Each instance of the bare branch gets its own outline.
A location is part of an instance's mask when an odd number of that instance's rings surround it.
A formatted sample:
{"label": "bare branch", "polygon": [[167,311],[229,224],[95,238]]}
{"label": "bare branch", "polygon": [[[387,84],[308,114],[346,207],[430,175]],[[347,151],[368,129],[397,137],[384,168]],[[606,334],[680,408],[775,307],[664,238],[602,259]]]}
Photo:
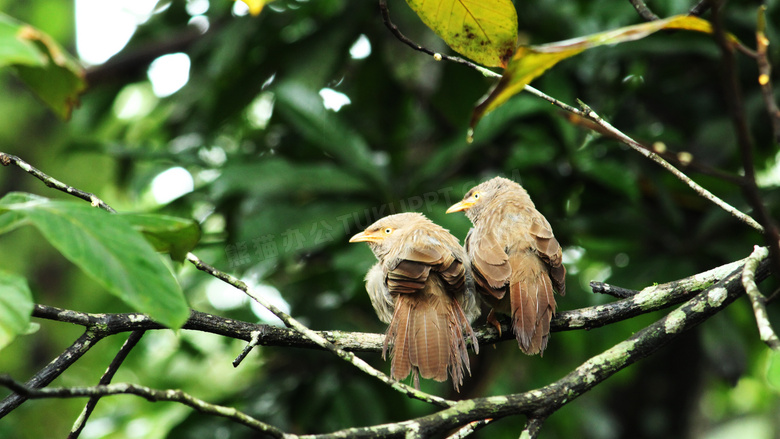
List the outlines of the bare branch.
{"label": "bare branch", "polygon": [[68,185],[42,172],[16,156],[0,152],[0,164],[7,166],[11,163],[15,165],[39,179],[47,186],[77,197],[90,203],[94,207],[99,207],[112,213],[117,212],[92,193],[86,192]]}
{"label": "bare branch", "polygon": [[761,340],[767,344],[773,350],[780,351],[780,340],[771,325],[766,308],[766,299],[759,291],[755,281],[755,272],[759,263],[767,257],[768,251],[766,248],[755,246],[753,253],[748,257],[742,272],[742,283],[752,305]]}
{"label": "bare branch", "polygon": [[755,178],[755,170],[753,148],[753,144],[745,114],[741,89],[739,85],[735,59],[732,46],[729,42],[722,24],[722,14],[723,1],[716,1],[713,10],[713,27],[715,39],[721,52],[722,68],[724,83],[724,94],[734,126],[741,156],[744,173],[744,180],[741,186],[744,196],[753,209],[762,228],[765,243],[769,248],[769,252],[773,261],[773,269],[776,273],[780,273],[780,232],[771,217],[758,190]]}
{"label": "bare branch", "polygon": [[236,409],[208,403],[192,396],[180,390],[159,390],[133,384],[121,384],[101,385],[90,387],[67,387],[39,389],[22,384],[5,375],[0,377],[0,384],[8,388],[27,399],[56,398],[75,398],[82,397],[99,398],[104,396],[122,394],[131,394],[140,396],[152,402],[163,401],[178,402],[193,408],[199,412],[223,417],[267,434],[276,438],[282,438],[286,436],[282,431],[275,427],[264,423]]}
{"label": "bare branch", "polygon": [[[99,382],[100,385],[106,385],[110,383],[115,374],[130,352],[137,344],[145,332],[142,330],[135,330],[130,335],[118,352]],[[68,436],[68,439],[75,439],[79,437],[89,417],[98,403],[100,396],[92,396],[89,400]]]}
{"label": "bare branch", "polygon": [[543,424],[546,418],[532,417],[529,418],[525,427],[521,434],[521,439],[533,439],[537,438]]}
{"label": "bare branch", "polygon": [[415,43],[402,34],[396,25],[390,20],[388,7],[385,0],[379,0],[380,11],[383,17],[383,21],[386,26],[397,39],[413,49],[427,54],[431,56],[436,60],[445,60],[461,64],[481,72],[484,76],[491,77],[500,77],[501,75],[483,67],[461,58],[435,52],[425,47]]}
{"label": "bare branch", "polygon": [[759,10],[756,37],[757,42],[756,57],[759,73],[758,82],[761,87],[762,93],[769,117],[772,124],[775,142],[780,142],[780,110],[775,102],[774,91],[771,79],[772,68],[768,56],[768,51],[769,41],[765,33],[766,21],[765,15],[766,5],[760,5]]}
{"label": "bare branch", "polygon": [[[27,381],[26,386],[30,388],[40,388],[48,385],[68,368],[78,360],[93,346],[108,335],[97,327],[89,327],[78,339],[61,354]],[[0,419],[12,411],[28,399],[21,395],[15,394],[7,397],[0,402]]]}
{"label": "bare branch", "polygon": [[639,15],[646,21],[654,21],[659,20],[659,17],[650,10],[647,6],[643,0],[628,0],[631,4],[636,10]]}
{"label": "bare branch", "polygon": [[712,0],[700,0],[696,5],[689,10],[689,15],[696,16],[700,16],[710,8]]}
{"label": "bare branch", "polygon": [[584,115],[598,124],[608,131],[623,143],[629,146],[636,151],[660,165],[679,179],[685,183],[699,195],[712,202],[744,223],[757,230],[763,232],[764,228],[750,216],[740,211],[702,187],[682,172],[648,148],[643,146],[633,139],[618,130],[599,116],[599,115],[583,102],[579,101],[584,111]]}
{"label": "bare branch", "polygon": [[603,294],[609,295],[621,299],[631,297],[639,294],[639,291],[627,289],[625,288],[609,285],[605,283],[595,281],[591,281],[590,286],[593,292]]}

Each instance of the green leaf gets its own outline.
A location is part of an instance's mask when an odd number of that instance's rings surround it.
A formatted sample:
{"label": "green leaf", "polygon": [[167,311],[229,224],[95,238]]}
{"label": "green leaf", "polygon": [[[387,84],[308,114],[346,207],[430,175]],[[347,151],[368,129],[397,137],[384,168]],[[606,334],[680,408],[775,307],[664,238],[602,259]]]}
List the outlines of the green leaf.
{"label": "green leaf", "polygon": [[[498,83],[475,108],[469,125],[473,129],[482,117],[503,104],[511,97],[520,92],[533,80],[562,60],[572,57],[588,49],[605,45],[611,45],[641,39],[663,29],[672,29],[687,30],[706,33],[712,33],[711,23],[697,17],[680,15],[661,20],[653,21],[578,38],[536,46],[521,46],[515,53]],[[738,42],[733,36],[729,35],[731,42]]]}
{"label": "green leaf", "polygon": [[[119,215],[112,215],[102,210],[76,202],[50,201],[33,200],[21,203],[8,203],[7,196],[0,200],[0,212],[9,211],[24,215],[57,250],[110,292],[138,311],[149,314],[155,320],[172,328],[179,328],[188,318],[189,310],[181,289],[174,276],[144,237]],[[11,201],[18,200],[18,195],[11,194]]]}
{"label": "green leaf", "polygon": [[23,335],[29,331],[31,315],[34,306],[32,296],[25,278],[0,270],[0,349],[4,348],[18,335]]}
{"label": "green leaf", "polygon": [[372,157],[372,153],[364,138],[348,127],[332,112],[324,108],[322,100],[318,94],[299,83],[287,81],[280,84],[273,89],[276,100],[276,108],[284,115],[300,134],[322,150],[326,154],[336,159],[345,167],[364,177],[369,181],[386,186],[386,177],[383,171],[375,163]]}
{"label": "green leaf", "polygon": [[774,350],[770,350],[769,355],[767,360],[766,379],[770,386],[775,392],[780,393],[780,352]]}
{"label": "green leaf", "polygon": [[213,183],[214,197],[219,198],[237,192],[248,192],[255,196],[264,196],[274,194],[289,194],[293,192],[300,194],[319,194],[354,193],[370,190],[369,186],[362,180],[329,163],[292,163],[280,157],[273,157],[254,162],[232,162],[228,163],[219,178]]}
{"label": "green leaf", "polygon": [[491,67],[504,66],[514,53],[517,43],[518,26],[516,10],[511,0],[406,0],[409,5],[427,25],[455,51],[485,66]]}
{"label": "green leaf", "polygon": [[25,217],[17,212],[4,212],[0,214],[0,234],[7,233],[11,231],[24,224]]}
{"label": "green leaf", "polygon": [[119,215],[136,230],[142,233],[148,242],[159,252],[169,253],[172,259],[180,262],[184,260],[187,253],[193,249],[200,240],[201,234],[199,225],[194,221],[164,215],[154,214],[123,213]]}
{"label": "green leaf", "polygon": [[79,103],[79,96],[86,88],[83,69],[76,60],[72,57],[55,41],[47,34],[31,26],[0,13],[0,67],[11,66],[15,67],[18,75],[32,91],[60,117],[65,120],[69,119],[71,112]]}

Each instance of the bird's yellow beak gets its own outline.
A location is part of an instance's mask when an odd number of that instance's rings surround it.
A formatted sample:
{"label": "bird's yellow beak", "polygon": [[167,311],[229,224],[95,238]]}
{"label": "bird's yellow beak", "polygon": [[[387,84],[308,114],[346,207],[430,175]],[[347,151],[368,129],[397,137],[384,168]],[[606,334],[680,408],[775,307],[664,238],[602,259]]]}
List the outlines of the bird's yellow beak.
{"label": "bird's yellow beak", "polygon": [[363,232],[358,233],[350,238],[349,241],[350,243],[361,242],[379,242],[383,240],[384,236],[377,234],[373,234],[364,230]]}
{"label": "bird's yellow beak", "polygon": [[459,202],[455,204],[448,208],[446,212],[447,214],[455,212],[465,211],[472,207],[475,203],[474,199],[470,198]]}

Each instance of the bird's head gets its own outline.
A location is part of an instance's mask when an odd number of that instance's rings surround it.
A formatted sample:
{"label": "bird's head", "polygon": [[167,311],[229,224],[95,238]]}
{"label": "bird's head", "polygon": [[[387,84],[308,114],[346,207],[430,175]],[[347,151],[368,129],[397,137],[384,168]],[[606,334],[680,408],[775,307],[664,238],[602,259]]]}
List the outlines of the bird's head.
{"label": "bird's head", "polygon": [[472,222],[479,217],[486,207],[502,193],[508,191],[515,191],[519,190],[525,192],[517,183],[502,177],[495,177],[476,186],[469,190],[461,201],[453,205],[447,209],[446,213],[450,213],[463,211]]}
{"label": "bird's head", "polygon": [[385,217],[377,221],[368,227],[363,231],[351,237],[349,243],[362,242],[366,242],[378,258],[386,254],[398,243],[425,223],[430,223],[422,214],[416,213],[400,213]]}

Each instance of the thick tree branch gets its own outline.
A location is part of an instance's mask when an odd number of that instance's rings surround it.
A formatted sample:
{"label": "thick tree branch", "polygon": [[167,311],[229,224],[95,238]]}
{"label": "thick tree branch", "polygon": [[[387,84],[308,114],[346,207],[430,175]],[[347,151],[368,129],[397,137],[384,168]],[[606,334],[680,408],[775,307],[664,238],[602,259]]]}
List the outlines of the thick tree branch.
{"label": "thick tree branch", "polygon": [[[397,423],[348,429],[326,434],[302,436],[300,438],[335,438],[340,437],[363,438],[402,438],[413,432],[420,436],[428,436],[463,427],[473,422],[498,419],[514,415],[526,415],[532,420],[529,424],[529,435],[535,419],[544,419],[565,405],[622,369],[648,356],[676,337],[720,311],[742,295],[742,268],[735,268],[729,275],[707,288],[680,307],[659,320],[620,343],[588,360],[560,380],[539,389],[517,394],[472,399],[458,402],[442,411],[424,417]],[[233,409],[211,405],[178,391],[157,391],[140,386],[123,384],[85,388],[53,389],[37,390],[5,378],[0,383],[27,397],[68,397],[105,395],[119,393],[129,393],[139,395],[151,400],[165,400],[181,402],[200,411],[226,417],[276,437],[295,437],[283,433],[274,427],[263,424]],[[765,259],[757,266],[756,279],[764,279],[768,274],[768,265]],[[76,316],[75,321],[83,322],[93,317]]]}
{"label": "thick tree branch", "polygon": [[[93,346],[108,335],[99,327],[88,327],[86,331],[70,346],[61,354],[53,360],[45,367],[28,380],[25,385],[30,388],[42,388],[49,384],[84,355]],[[0,419],[22,404],[27,398],[21,395],[15,394],[7,397],[0,402]]]}
{"label": "thick tree branch", "polygon": [[[704,290],[695,297],[653,324],[638,332],[624,341],[585,362],[559,381],[538,389],[518,394],[480,398],[462,401],[451,407],[431,415],[398,423],[348,429],[327,434],[300,436],[309,439],[327,439],[340,437],[361,438],[403,438],[410,430],[424,437],[481,419],[495,419],[515,415],[525,415],[532,419],[545,418],[622,369],[650,355],[672,340],[725,308],[744,293],[741,283],[741,269],[736,269],[726,278]],[[768,276],[768,261],[761,261],[757,273],[757,280]]]}
{"label": "thick tree branch", "polygon": [[[687,278],[646,288],[627,298],[610,303],[573,310],[560,311],[552,318],[551,331],[556,332],[581,329],[593,329],[634,317],[638,315],[663,309],[682,302],[729,275],[733,271],[744,266],[746,259],[727,264]],[[190,317],[182,329],[205,332],[250,342],[254,337],[260,346],[270,346],[326,349],[294,329],[262,324],[249,323],[192,310]],[[74,324],[91,328],[102,328],[104,336],[133,331],[165,329],[165,327],[153,321],[146,315],[138,313],[92,314],[37,304],[32,312],[34,317]],[[347,352],[382,352],[384,335],[380,334],[329,330],[325,331],[312,331],[318,336]],[[504,326],[500,337],[492,324],[474,328],[480,343],[488,344],[515,339],[508,327]]]}

